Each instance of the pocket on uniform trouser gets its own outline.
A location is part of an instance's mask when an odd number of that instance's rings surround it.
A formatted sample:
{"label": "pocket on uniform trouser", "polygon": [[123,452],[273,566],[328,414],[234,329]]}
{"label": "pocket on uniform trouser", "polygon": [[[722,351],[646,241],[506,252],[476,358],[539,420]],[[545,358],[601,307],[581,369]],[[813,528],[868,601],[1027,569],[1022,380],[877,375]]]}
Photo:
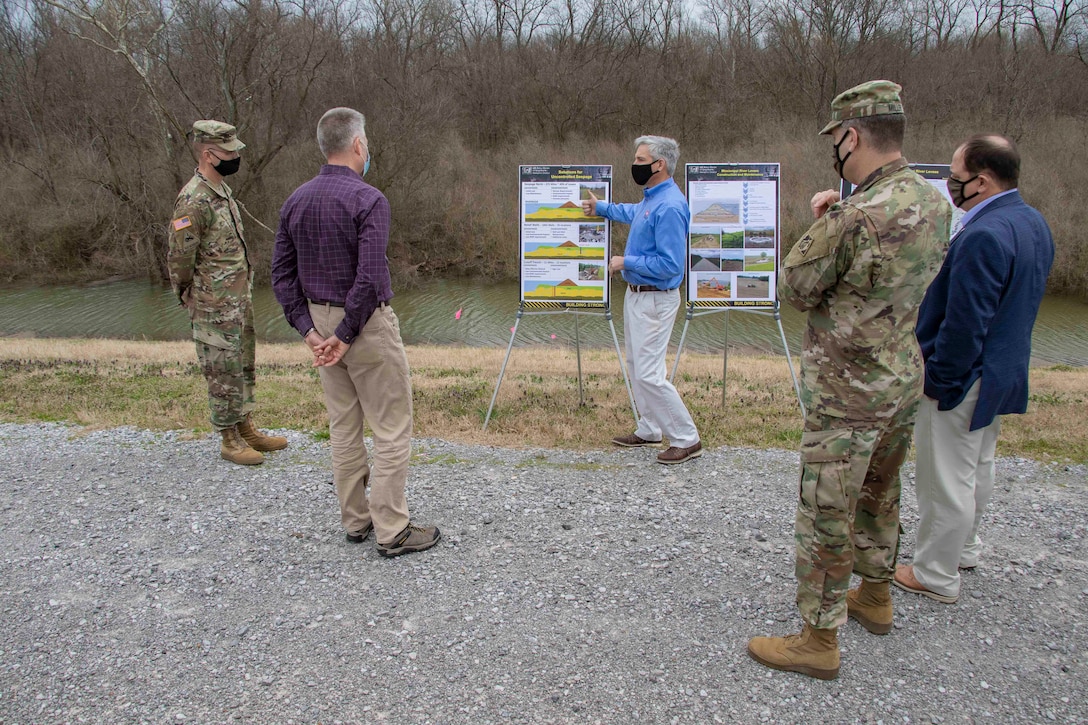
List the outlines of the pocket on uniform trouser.
{"label": "pocket on uniform trouser", "polygon": [[230,332],[194,325],[193,328],[193,339],[198,342],[217,348],[225,350],[240,350],[241,344],[241,333]]}
{"label": "pocket on uniform trouser", "polygon": [[801,503],[814,513],[822,511],[842,511],[846,496],[845,482],[852,452],[853,432],[851,428],[818,431],[805,431],[802,435],[801,450],[802,474],[800,495]]}
{"label": "pocket on uniform trouser", "polygon": [[844,616],[843,599],[852,567],[851,523],[846,487],[853,447],[853,432],[850,428],[806,432],[802,435],[801,453],[802,468],[796,522],[796,574],[798,581],[797,601],[804,620],[815,626],[835,626]]}

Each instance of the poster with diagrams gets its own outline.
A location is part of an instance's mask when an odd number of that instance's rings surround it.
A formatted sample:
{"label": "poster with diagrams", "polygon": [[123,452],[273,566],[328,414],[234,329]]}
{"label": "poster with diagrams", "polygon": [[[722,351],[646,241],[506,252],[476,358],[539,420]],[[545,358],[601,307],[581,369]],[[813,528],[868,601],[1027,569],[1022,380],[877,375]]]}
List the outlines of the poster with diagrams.
{"label": "poster with diagrams", "polygon": [[[952,207],[953,211],[951,230],[953,236],[960,227],[964,211],[955,206],[947,189],[947,180],[951,173],[950,165],[944,164],[932,164],[910,163],[908,166],[939,191]],[[853,192],[853,185],[843,179],[841,183],[840,194],[844,199]]]}
{"label": "poster with diagrams", "polygon": [[687,164],[686,169],[687,194],[691,215],[688,250],[688,302],[695,307],[771,307],[775,306],[776,280],[779,261],[779,191],[780,165],[776,163],[731,164]]}
{"label": "poster with diagrams", "polygon": [[953,212],[951,230],[954,235],[959,228],[965,211],[955,206],[948,191],[947,180],[951,173],[950,165],[930,164],[912,164],[908,165],[924,179],[936,188],[952,206]]}
{"label": "poster with diagrams", "polygon": [[608,308],[609,303],[607,263],[610,246],[610,224],[602,217],[588,217],[583,214],[582,202],[592,195],[603,201],[610,201],[612,169],[607,165],[575,166],[520,165],[520,279],[521,301],[527,309]]}

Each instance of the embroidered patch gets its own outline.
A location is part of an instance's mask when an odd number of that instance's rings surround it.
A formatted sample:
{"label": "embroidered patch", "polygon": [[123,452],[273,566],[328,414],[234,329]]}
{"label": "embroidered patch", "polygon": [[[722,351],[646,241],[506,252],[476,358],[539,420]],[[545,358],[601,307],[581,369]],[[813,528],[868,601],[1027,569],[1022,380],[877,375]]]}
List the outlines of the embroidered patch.
{"label": "embroidered patch", "polygon": [[193,224],[188,216],[183,217],[173,221],[173,227],[176,232],[189,227]]}

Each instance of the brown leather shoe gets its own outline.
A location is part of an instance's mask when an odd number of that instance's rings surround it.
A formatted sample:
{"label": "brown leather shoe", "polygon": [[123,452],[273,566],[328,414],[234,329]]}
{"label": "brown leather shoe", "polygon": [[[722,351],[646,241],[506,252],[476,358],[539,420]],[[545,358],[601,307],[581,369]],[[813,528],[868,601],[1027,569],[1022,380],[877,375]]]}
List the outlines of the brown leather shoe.
{"label": "brown leather shoe", "polygon": [[350,531],[346,532],[346,540],[350,543],[360,543],[366,540],[366,539],[370,534],[373,529],[373,524],[371,523],[359,530],[352,532]]}
{"label": "brown leather shoe", "polygon": [[432,547],[438,542],[441,536],[440,530],[435,526],[425,527],[416,526],[410,522],[408,526],[391,542],[387,544],[377,543],[377,552],[384,557],[393,557],[415,552],[423,551]]}
{"label": "brown leather shoe", "polygon": [[701,442],[696,442],[693,446],[684,448],[673,446],[661,453],[657,457],[657,462],[663,464],[679,464],[694,458],[701,456],[702,452]]}
{"label": "brown leather shoe", "polygon": [[958,600],[958,596],[953,596],[943,595],[928,589],[918,581],[914,574],[912,565],[898,565],[894,577],[893,583],[902,590],[928,597],[942,603],[949,604],[954,604]]}
{"label": "brown leather shoe", "polygon": [[635,434],[628,434],[630,435],[618,436],[612,439],[612,443],[619,446],[628,447],[641,447],[645,446],[652,447],[659,447],[662,441],[651,441],[643,439]]}

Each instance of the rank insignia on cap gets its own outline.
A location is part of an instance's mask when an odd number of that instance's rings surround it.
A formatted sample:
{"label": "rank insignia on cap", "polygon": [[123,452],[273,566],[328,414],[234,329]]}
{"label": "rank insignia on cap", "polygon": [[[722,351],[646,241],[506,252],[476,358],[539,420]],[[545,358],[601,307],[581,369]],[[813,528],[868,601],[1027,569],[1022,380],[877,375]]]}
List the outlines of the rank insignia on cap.
{"label": "rank insignia on cap", "polygon": [[192,223],[189,216],[185,216],[180,218],[173,221],[173,227],[175,231],[179,231],[186,228],[190,227]]}

